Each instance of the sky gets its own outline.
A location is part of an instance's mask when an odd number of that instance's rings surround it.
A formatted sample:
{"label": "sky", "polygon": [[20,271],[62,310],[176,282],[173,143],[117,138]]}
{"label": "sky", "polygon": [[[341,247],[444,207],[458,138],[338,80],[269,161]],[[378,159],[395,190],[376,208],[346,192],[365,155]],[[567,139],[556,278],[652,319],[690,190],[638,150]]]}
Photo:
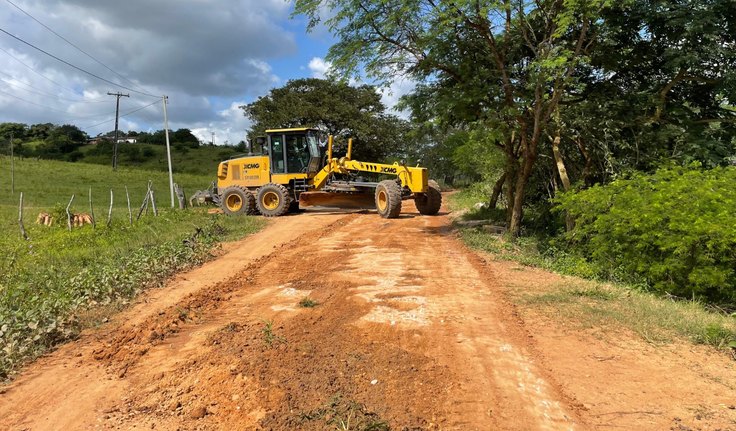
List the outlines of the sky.
{"label": "sky", "polygon": [[[243,139],[249,123],[239,106],[253,101],[294,78],[324,77],[331,65],[323,59],[334,40],[324,27],[306,33],[306,18],[292,18],[293,0],[232,0],[227,2],[212,0],[0,0],[0,45],[0,122],[75,124],[91,136],[114,130],[115,98],[107,92],[129,94],[120,99],[120,130],[153,131],[163,129],[162,95],[168,95],[169,129],[190,128],[201,141],[210,142],[214,131],[216,144],[235,144]],[[381,91],[386,105],[392,110],[400,96],[413,88],[412,82],[398,81]],[[33,45],[70,64],[75,68],[39,51],[28,45]]]}

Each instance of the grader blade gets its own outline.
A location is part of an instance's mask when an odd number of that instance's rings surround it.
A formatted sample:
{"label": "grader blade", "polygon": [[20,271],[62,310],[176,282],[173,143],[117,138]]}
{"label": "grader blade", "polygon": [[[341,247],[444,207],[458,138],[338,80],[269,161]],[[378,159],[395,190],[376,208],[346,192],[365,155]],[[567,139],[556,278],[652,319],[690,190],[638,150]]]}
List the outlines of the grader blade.
{"label": "grader blade", "polygon": [[308,192],[304,192],[299,195],[299,201],[300,207],[312,207],[316,206],[320,207],[337,208],[362,209],[375,209],[375,200],[373,194],[365,193],[335,193],[319,191],[312,191]]}

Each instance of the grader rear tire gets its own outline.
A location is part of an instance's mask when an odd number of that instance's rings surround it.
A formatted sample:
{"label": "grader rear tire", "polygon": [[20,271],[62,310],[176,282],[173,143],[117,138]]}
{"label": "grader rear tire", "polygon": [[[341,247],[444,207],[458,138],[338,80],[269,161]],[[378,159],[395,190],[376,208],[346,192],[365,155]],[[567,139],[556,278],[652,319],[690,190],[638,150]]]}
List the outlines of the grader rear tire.
{"label": "grader rear tire", "polygon": [[415,204],[420,214],[425,215],[435,215],[439,212],[442,202],[442,198],[439,185],[433,180],[428,181],[428,188],[426,193],[415,195]]}
{"label": "grader rear tire", "polygon": [[258,210],[264,217],[273,217],[285,215],[289,210],[292,200],[292,199],[287,188],[282,185],[272,183],[268,183],[257,190],[256,205]]}
{"label": "grader rear tire", "polygon": [[238,215],[253,214],[255,211],[255,198],[251,192],[244,188],[239,186],[231,186],[224,189],[221,196],[221,207],[224,213],[228,215]]}
{"label": "grader rear tire", "polygon": [[402,202],[401,195],[401,187],[395,180],[384,180],[379,183],[376,189],[375,198],[376,207],[380,216],[384,218],[397,218],[401,211]]}

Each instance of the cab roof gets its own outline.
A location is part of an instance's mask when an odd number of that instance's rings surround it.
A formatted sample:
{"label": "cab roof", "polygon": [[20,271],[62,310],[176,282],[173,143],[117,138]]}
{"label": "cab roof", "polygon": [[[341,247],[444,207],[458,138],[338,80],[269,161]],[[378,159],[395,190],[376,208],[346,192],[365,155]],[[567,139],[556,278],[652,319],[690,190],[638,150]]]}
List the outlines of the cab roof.
{"label": "cab roof", "polygon": [[280,133],[297,132],[316,131],[316,129],[303,127],[301,128],[293,128],[273,129],[269,129],[264,132],[266,133]]}

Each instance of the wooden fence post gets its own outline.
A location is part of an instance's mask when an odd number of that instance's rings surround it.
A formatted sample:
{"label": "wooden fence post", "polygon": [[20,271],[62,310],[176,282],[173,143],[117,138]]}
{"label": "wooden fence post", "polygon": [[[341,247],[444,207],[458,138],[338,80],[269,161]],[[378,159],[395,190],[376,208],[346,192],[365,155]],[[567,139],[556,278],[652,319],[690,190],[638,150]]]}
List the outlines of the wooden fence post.
{"label": "wooden fence post", "polygon": [[132,214],[130,202],[130,198],[127,186],[126,184],[125,189],[126,193],[127,207],[129,215],[129,224],[132,226],[133,223]]}
{"label": "wooden fence post", "polygon": [[96,229],[96,222],[93,208],[92,193],[92,189],[90,186],[89,191],[89,201],[90,215],[93,228],[94,229]]}
{"label": "wooden fence post", "polygon": [[150,199],[154,215],[154,216],[158,216],[158,213],[155,201],[155,198],[153,188],[150,188],[149,191],[150,195]]}
{"label": "wooden fence post", "polygon": [[23,192],[20,193],[19,213],[19,217],[18,221],[21,234],[24,240],[28,240],[29,238],[24,227],[23,222]]}
{"label": "wooden fence post", "polygon": [[145,209],[146,211],[148,207],[148,202],[150,194],[149,191],[151,190],[147,190],[142,204],[139,210],[136,220],[137,221],[140,219]]}
{"label": "wooden fence post", "polygon": [[110,204],[108,212],[107,223],[107,228],[111,225],[114,196],[113,191],[114,190],[110,189]]}
{"label": "wooden fence post", "polygon": [[179,209],[185,209],[186,207],[186,196],[183,189],[177,184],[175,184],[175,193],[177,197],[179,205]]}
{"label": "wooden fence post", "polygon": [[72,219],[70,210],[70,206],[71,206],[75,197],[75,195],[73,194],[66,208],[67,219],[68,229],[70,232],[72,229]]}

